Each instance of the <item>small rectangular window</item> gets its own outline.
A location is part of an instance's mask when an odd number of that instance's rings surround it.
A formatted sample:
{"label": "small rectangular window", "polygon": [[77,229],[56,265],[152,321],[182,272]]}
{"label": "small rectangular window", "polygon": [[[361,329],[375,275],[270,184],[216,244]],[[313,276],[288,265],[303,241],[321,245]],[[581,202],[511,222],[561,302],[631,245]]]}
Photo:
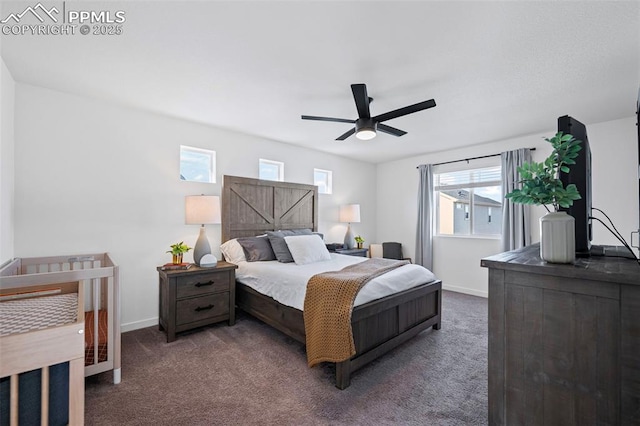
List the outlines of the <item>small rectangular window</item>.
{"label": "small rectangular window", "polygon": [[216,152],[210,150],[186,146],[180,145],[180,179],[186,181],[212,183],[216,183]]}
{"label": "small rectangular window", "polygon": [[437,205],[437,226],[439,235],[500,235],[502,231],[502,213],[501,170],[500,166],[434,174]]}
{"label": "small rectangular window", "polygon": [[314,185],[318,186],[318,192],[321,194],[332,194],[332,171],[319,169],[314,168]]}
{"label": "small rectangular window", "polygon": [[263,159],[259,159],[259,178],[265,180],[280,181],[284,181],[284,163],[276,161]]}

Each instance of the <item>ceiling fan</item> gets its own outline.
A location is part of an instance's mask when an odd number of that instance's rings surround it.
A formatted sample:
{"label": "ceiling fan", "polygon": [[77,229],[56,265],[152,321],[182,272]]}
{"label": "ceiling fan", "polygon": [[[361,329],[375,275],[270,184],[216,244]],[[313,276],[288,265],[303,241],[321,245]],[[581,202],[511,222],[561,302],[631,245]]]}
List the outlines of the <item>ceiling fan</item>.
{"label": "ceiling fan", "polygon": [[301,118],[307,120],[339,122],[355,124],[355,127],[338,137],[336,140],[344,140],[355,133],[356,137],[362,140],[368,140],[375,137],[377,131],[379,131],[399,137],[404,135],[408,132],[383,124],[382,122],[437,106],[434,99],[422,102],[371,117],[369,105],[374,100],[367,95],[366,84],[352,84],[351,87],[358,114],[358,119],[354,120],[338,118],[301,115]]}

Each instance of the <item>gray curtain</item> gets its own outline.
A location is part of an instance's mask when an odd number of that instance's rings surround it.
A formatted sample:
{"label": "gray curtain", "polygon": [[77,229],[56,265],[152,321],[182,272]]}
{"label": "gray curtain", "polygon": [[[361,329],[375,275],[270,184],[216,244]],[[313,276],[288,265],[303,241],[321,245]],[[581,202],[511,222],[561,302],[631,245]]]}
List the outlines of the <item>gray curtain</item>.
{"label": "gray curtain", "polygon": [[[505,198],[503,201],[502,214],[502,247],[503,251],[507,251],[525,247],[531,243],[531,239],[530,220],[531,210],[529,205],[517,204],[510,201]],[[516,168],[524,163],[531,161],[531,151],[527,148],[515,150],[501,153],[502,183],[502,189],[504,196],[520,186],[518,182],[520,178]]]}
{"label": "gray curtain", "polygon": [[433,249],[432,245],[433,241],[435,210],[435,202],[432,164],[419,165],[418,211],[417,224],[416,250],[415,252],[416,264],[421,265],[430,270],[433,270]]}

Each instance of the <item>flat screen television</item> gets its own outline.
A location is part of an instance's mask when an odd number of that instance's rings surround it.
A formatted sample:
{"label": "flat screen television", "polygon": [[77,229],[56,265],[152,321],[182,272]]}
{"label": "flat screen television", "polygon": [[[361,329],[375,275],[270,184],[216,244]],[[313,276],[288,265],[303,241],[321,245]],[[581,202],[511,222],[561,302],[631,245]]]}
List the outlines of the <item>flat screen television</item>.
{"label": "flat screen television", "polygon": [[570,166],[570,173],[561,173],[560,178],[565,187],[570,184],[575,184],[582,198],[575,201],[571,207],[567,208],[560,208],[561,211],[566,211],[575,218],[575,238],[576,256],[589,256],[591,249],[592,232],[591,215],[592,211],[591,158],[591,154],[585,125],[570,116],[566,115],[558,118],[558,131],[567,134],[571,134],[577,139],[582,141],[578,157],[575,160],[576,164]]}

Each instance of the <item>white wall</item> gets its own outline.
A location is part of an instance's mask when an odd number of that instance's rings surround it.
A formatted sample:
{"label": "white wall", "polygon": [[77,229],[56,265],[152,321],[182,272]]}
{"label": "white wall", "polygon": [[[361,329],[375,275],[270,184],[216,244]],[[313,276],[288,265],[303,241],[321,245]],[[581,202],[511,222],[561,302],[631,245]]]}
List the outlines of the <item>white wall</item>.
{"label": "white wall", "polygon": [[[15,132],[15,256],[25,257],[109,251],[121,267],[123,331],[157,323],[158,291],[156,266],[170,261],[170,255],[164,253],[171,243],[182,240],[194,246],[199,227],[184,225],[184,196],[201,193],[213,195],[221,193],[222,174],[258,177],[258,158],[266,158],[285,162],[285,180],[313,184],[313,167],[333,170],[334,195],[321,195],[319,231],[325,233],[325,241],[342,241],[347,226],[338,222],[338,205],[345,203],[361,203],[362,222],[352,226],[368,240],[375,239],[375,166],[281,143],[232,132],[19,83],[16,87]],[[179,148],[181,144],[216,150],[217,154],[217,184],[208,184],[179,181]],[[211,225],[206,228],[215,255],[219,255],[220,225]]]}
{"label": "white wall", "polygon": [[[592,175],[593,193],[593,206],[605,211],[612,220],[627,242],[630,242],[630,231],[638,229],[639,224],[638,213],[638,150],[636,117],[611,121],[587,126],[587,130],[591,148],[593,165]],[[621,245],[600,223],[594,223],[593,228],[593,244],[602,244]],[[607,222],[606,218],[600,213],[594,210],[593,215]],[[634,244],[639,239],[634,238]]]}
{"label": "white wall", "polygon": [[0,264],[14,256],[14,111],[15,83],[3,60],[0,57]]}
{"label": "white wall", "polygon": [[[551,153],[550,145],[543,140],[543,136],[550,137],[556,132],[552,127],[543,133],[427,155],[418,156],[378,165],[377,172],[378,191],[377,200],[378,228],[376,234],[379,241],[401,241],[406,255],[414,257],[416,225],[418,174],[416,167],[420,164],[442,162],[497,153],[523,147],[538,148],[533,153],[534,161],[541,161]],[[624,119],[594,124],[586,124],[593,158],[593,205],[607,212],[625,238],[629,241],[629,233],[638,227],[637,137],[634,116]],[[480,267],[480,258],[501,252],[499,240],[457,237],[434,237],[434,272],[443,282],[443,287],[454,290],[482,296],[487,296],[487,271]],[[597,223],[594,227],[594,244],[620,244],[601,226]],[[532,216],[532,238],[535,243],[539,240],[537,219],[545,213],[544,207],[535,207]],[[480,167],[500,160],[495,158],[470,162],[472,167]]]}

